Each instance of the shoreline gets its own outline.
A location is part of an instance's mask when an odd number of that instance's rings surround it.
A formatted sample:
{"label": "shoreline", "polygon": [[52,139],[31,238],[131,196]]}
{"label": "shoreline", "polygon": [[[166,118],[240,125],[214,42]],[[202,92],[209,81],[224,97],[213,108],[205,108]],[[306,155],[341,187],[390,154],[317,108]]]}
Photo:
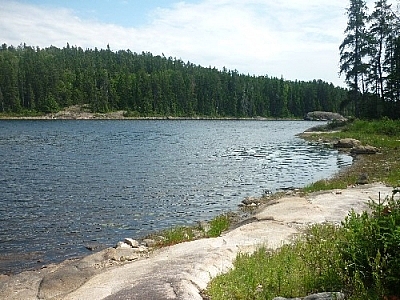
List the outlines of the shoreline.
{"label": "shoreline", "polygon": [[271,249],[276,249],[288,242],[306,226],[310,224],[327,222],[340,223],[351,209],[360,212],[366,209],[366,204],[369,199],[377,200],[380,193],[382,197],[391,193],[392,188],[379,183],[350,187],[346,189],[312,193],[306,196],[287,195],[259,208],[253,217],[248,219],[216,238],[201,239],[149,251],[133,261],[121,260],[118,259],[132,254],[133,249],[109,248],[76,260],[67,260],[61,263],[49,265],[37,271],[27,271],[11,276],[0,275],[0,298],[7,299],[144,299],[150,295],[155,299],[164,299],[165,295],[170,295],[170,299],[202,299],[200,295],[212,278],[229,270],[238,253],[252,253],[262,244]]}
{"label": "shoreline", "polygon": [[190,116],[183,117],[171,116],[140,116],[130,115],[130,112],[121,110],[104,113],[92,113],[87,105],[73,105],[55,113],[51,113],[34,116],[28,116],[18,115],[20,116],[4,115],[0,114],[0,120],[259,120],[263,121],[270,120],[292,120],[290,119],[281,119],[260,117],[244,118],[226,117]]}
{"label": "shoreline", "polygon": [[[16,116],[18,117],[11,116],[0,116],[0,120],[35,120],[42,121],[40,120],[51,121],[64,120],[68,121],[81,120],[96,121],[118,120],[122,121],[137,120],[175,120],[179,121],[183,120],[214,121],[309,121],[307,120],[291,118],[276,118],[256,117],[248,118],[226,117],[177,117],[169,116],[159,117],[155,116],[143,117],[122,117],[100,116],[95,115],[90,117],[63,117],[35,116]],[[325,122],[325,119],[320,121],[312,121],[315,122]]]}

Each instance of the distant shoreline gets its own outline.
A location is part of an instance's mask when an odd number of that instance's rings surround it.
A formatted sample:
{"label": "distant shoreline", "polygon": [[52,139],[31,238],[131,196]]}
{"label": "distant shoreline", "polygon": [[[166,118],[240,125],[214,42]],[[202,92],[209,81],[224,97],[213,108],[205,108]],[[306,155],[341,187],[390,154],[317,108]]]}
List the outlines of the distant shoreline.
{"label": "distant shoreline", "polygon": [[303,119],[287,118],[268,118],[259,116],[250,118],[248,117],[241,118],[237,117],[229,117],[189,116],[184,117],[168,116],[139,116],[127,111],[122,110],[104,113],[95,113],[91,112],[87,105],[76,105],[65,108],[64,110],[54,113],[50,113],[42,115],[23,116],[15,115],[0,114],[0,120],[252,120],[261,121],[284,120],[301,120]]}
{"label": "distant shoreline", "polygon": [[188,117],[162,116],[133,117],[127,117],[123,116],[120,112],[116,112],[112,113],[108,113],[104,114],[93,113],[82,115],[75,115],[71,116],[61,115],[54,115],[32,116],[14,116],[0,115],[0,121],[3,120],[60,120],[101,120],[99,121],[106,120],[179,120],[202,120],[209,121],[207,120],[236,121],[292,121],[308,121],[303,119],[289,118],[278,118],[256,117],[248,118],[250,117],[245,117],[241,118],[237,117],[208,117],[204,116]]}

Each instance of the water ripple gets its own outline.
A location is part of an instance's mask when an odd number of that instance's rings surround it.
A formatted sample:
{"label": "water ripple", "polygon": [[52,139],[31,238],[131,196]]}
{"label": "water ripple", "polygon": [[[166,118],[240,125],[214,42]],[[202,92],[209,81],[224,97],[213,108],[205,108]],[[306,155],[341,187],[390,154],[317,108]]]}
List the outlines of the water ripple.
{"label": "water ripple", "polygon": [[[307,122],[195,121],[0,121],[0,215],[0,272],[16,271],[36,266],[36,262],[47,263],[86,253],[85,242],[96,242],[111,246],[127,236],[136,238],[154,231],[178,225],[187,225],[202,220],[209,219],[221,213],[234,210],[245,196],[260,196],[263,191],[304,185],[333,174],[351,163],[351,158],[330,149],[322,148],[299,139],[294,135],[317,124]],[[13,255],[23,258],[13,260],[8,259]]]}

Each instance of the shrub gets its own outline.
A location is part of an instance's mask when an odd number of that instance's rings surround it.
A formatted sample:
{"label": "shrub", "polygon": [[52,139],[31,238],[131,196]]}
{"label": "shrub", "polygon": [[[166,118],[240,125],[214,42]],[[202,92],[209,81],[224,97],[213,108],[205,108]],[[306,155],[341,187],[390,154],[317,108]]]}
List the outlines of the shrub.
{"label": "shrub", "polygon": [[395,190],[390,198],[378,202],[370,201],[369,205],[373,213],[367,213],[357,214],[352,211],[343,223],[344,234],[339,246],[342,257],[342,267],[346,275],[348,286],[354,295],[359,295],[355,298],[359,300],[362,295],[371,299],[381,299],[386,295],[400,296],[400,200],[395,200],[394,195],[399,191]]}

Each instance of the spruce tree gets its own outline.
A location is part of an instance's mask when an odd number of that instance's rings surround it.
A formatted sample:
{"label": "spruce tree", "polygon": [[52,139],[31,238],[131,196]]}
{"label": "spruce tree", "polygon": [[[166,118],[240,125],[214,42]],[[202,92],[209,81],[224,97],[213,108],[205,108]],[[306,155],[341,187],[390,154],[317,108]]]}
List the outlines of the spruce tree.
{"label": "spruce tree", "polygon": [[364,60],[368,52],[368,36],[366,28],[367,16],[367,9],[366,2],[362,0],[350,0],[350,5],[347,10],[348,20],[347,27],[345,31],[346,36],[339,48],[340,52],[340,74],[345,74],[345,79],[352,93],[351,97],[354,103],[354,107],[356,116],[359,116],[360,112],[359,106],[360,96],[360,92],[364,92],[364,77],[366,73],[367,65]]}

